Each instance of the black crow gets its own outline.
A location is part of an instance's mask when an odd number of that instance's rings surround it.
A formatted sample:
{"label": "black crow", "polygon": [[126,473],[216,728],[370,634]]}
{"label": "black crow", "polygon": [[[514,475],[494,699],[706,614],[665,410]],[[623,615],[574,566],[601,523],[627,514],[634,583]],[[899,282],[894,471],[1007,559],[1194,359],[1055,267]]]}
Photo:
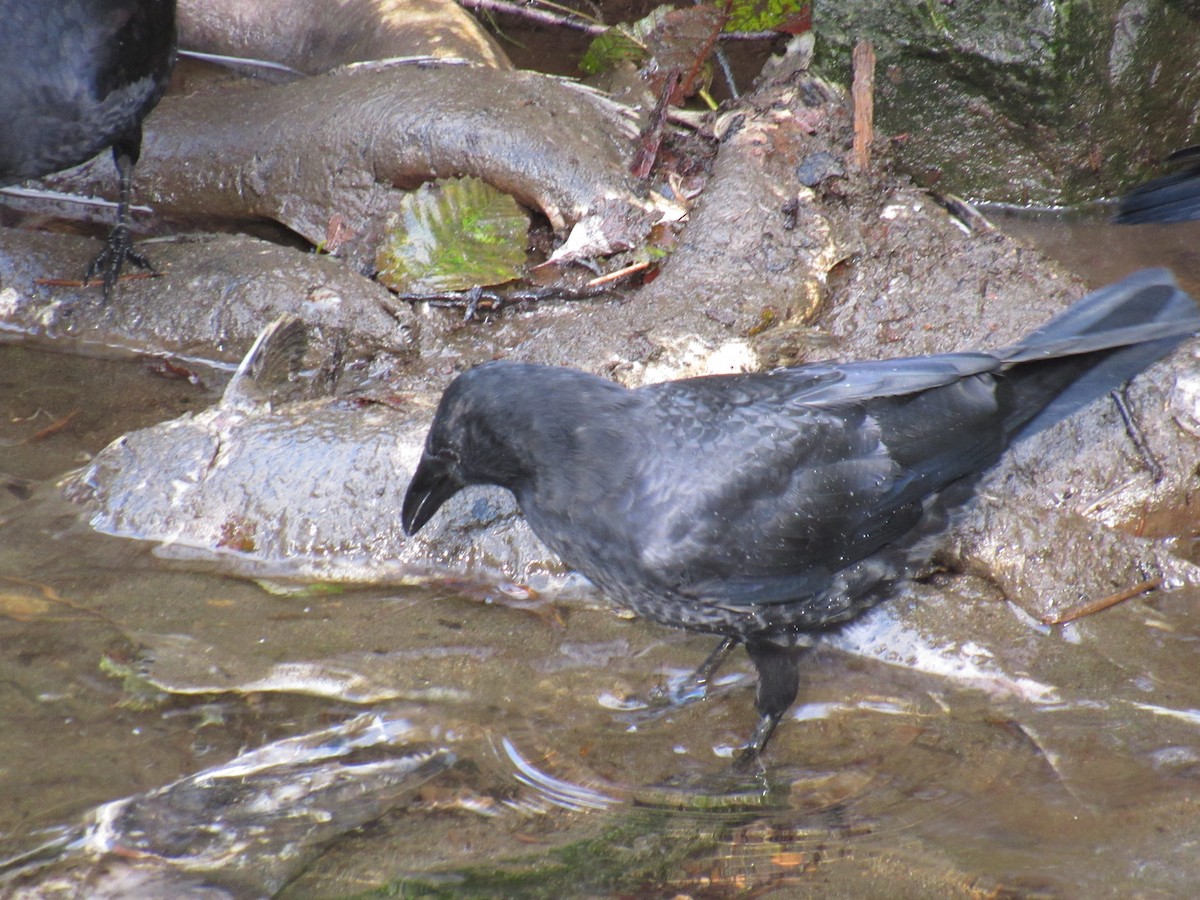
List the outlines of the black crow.
{"label": "black crow", "polygon": [[126,259],[143,268],[154,269],[131,245],[129,209],[133,168],[140,155],[143,120],[164,93],[176,55],[175,0],[0,0],[0,107],[5,121],[0,131],[0,187],[32,179],[81,164],[111,146],[120,182],[117,221],[101,254],[91,263],[84,281],[101,275],[107,301]]}
{"label": "black crow", "polygon": [[1175,151],[1168,158],[1168,162],[1175,164],[1175,171],[1135,187],[1120,199],[1118,211],[1113,220],[1116,224],[1175,223],[1200,219],[1200,147],[1194,146]]}
{"label": "black crow", "polygon": [[445,501],[466,485],[486,483],[511,489],[533,530],[565,561],[634,613],[665,624],[721,635],[725,639],[696,675],[702,683],[734,644],[744,644],[759,673],[756,703],[760,719],[741,761],[756,758],[798,691],[798,658],[814,633],[843,623],[889,596],[898,580],[925,570],[954,514],[970,499],[979,478],[1013,442],[1044,429],[1118,386],[1200,330],[1200,311],[1167,270],[1146,270],[1089,295],[1022,341],[1005,349],[853,363],[819,363],[764,373],[699,377],[629,389],[591,374],[566,368],[497,362],[464,372],[447,388],[436,411],[421,458],[402,505],[402,525],[410,535],[420,529]]}

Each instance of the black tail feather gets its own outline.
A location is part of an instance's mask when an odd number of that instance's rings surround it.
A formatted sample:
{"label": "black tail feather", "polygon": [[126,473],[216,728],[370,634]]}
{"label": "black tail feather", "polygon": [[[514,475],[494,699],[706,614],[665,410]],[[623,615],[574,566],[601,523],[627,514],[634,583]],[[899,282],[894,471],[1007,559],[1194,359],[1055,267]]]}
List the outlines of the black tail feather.
{"label": "black tail feather", "polygon": [[[1090,294],[1002,354],[1013,388],[1022,391],[1042,391],[1053,398],[1035,417],[1017,427],[1013,439],[1024,438],[1058,422],[1122,384],[1171,351],[1189,337],[1200,333],[1200,309],[1189,295],[1180,289],[1168,269],[1146,269]],[[1032,409],[1033,404],[1019,404]]]}

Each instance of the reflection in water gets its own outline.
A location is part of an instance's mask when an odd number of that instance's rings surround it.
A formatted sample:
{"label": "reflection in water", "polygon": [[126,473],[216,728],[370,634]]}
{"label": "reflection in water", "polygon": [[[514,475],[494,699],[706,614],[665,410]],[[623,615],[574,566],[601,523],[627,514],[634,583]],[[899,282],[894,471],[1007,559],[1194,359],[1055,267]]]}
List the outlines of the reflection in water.
{"label": "reflection in water", "polygon": [[1195,295],[1200,287],[1200,221],[1169,226],[1156,225],[1114,226],[1106,221],[1112,209],[1098,208],[1080,213],[1048,214],[1024,213],[985,208],[986,215],[1000,230],[1037,248],[1083,278],[1095,289],[1147,266],[1166,266],[1173,271],[1184,290]]}
{"label": "reflection in water", "polygon": [[[800,708],[811,765],[779,764],[753,775],[735,773],[728,764],[682,765],[656,782],[639,781],[652,766],[631,765],[620,779],[607,778],[585,763],[548,750],[536,766],[506,737],[496,755],[515,769],[517,780],[535,793],[507,805],[518,816],[554,819],[559,811],[606,810],[606,831],[585,841],[589,853],[602,864],[573,874],[574,895],[630,889],[661,869],[657,890],[731,896],[745,890],[819,889],[863,896],[902,896],[922,885],[937,885],[936,894],[952,896],[1007,883],[981,861],[998,855],[997,846],[1016,837],[1005,833],[1005,807],[1014,793],[1036,789],[1051,808],[1057,777],[1042,752],[1017,723],[993,719],[985,704],[947,709],[927,698],[874,696],[849,704],[826,702]],[[530,861],[503,864],[508,878],[514,864],[553,879],[556,854],[569,854],[570,843]],[[1037,841],[1022,837],[1028,857],[1035,858]],[[954,866],[954,856],[977,862],[978,868]],[[488,883],[483,872],[472,869],[480,887]],[[543,743],[561,742],[560,735],[545,735]],[[949,859],[932,848],[953,849]]]}
{"label": "reflection in water", "polygon": [[[500,740],[504,755],[514,766],[516,780],[531,788],[550,804],[569,811],[606,810],[615,805],[618,801],[594,789],[557,778],[535,767],[524,758],[508,738],[504,737]],[[521,808],[530,809],[526,804]]]}
{"label": "reflection in water", "polygon": [[[0,864],[0,882],[9,882],[18,897],[81,892],[93,897],[262,896],[273,894],[319,853],[319,845],[341,833],[377,818],[403,796],[455,763],[453,754],[441,748],[407,748],[402,744],[412,730],[407,722],[366,714],[327,729],[278,741],[153,791],[104,804],[87,815],[80,826],[63,830],[48,843]],[[363,759],[359,753],[370,748],[376,755]]]}

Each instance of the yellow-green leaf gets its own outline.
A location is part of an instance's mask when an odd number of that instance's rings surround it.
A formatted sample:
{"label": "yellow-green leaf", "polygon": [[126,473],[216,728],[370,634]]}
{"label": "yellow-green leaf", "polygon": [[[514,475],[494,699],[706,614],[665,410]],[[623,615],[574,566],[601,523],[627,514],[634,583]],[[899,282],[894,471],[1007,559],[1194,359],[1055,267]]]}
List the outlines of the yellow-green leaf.
{"label": "yellow-green leaf", "polygon": [[375,257],[379,281],[400,293],[434,293],[502,283],[520,277],[525,261],[526,235],[530,222],[528,214],[510,196],[473,177],[445,179],[424,185],[407,196],[389,222],[388,230]]}

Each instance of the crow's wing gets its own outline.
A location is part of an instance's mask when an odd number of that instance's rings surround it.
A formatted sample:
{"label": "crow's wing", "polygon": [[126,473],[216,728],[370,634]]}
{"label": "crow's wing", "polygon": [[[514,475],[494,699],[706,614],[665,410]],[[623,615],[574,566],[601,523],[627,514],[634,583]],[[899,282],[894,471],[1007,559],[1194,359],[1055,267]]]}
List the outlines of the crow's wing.
{"label": "crow's wing", "polygon": [[921,519],[924,499],[948,484],[987,468],[1003,450],[1007,440],[997,406],[994,376],[1002,361],[988,354],[950,354],[941,356],[838,366],[812,366],[729,382],[695,379],[641,389],[653,403],[657,429],[646,445],[665,449],[644,456],[638,474],[638,504],[628,519],[639,534],[641,567],[667,590],[708,603],[737,606],[787,602],[815,596],[828,587],[835,573],[908,534]]}

